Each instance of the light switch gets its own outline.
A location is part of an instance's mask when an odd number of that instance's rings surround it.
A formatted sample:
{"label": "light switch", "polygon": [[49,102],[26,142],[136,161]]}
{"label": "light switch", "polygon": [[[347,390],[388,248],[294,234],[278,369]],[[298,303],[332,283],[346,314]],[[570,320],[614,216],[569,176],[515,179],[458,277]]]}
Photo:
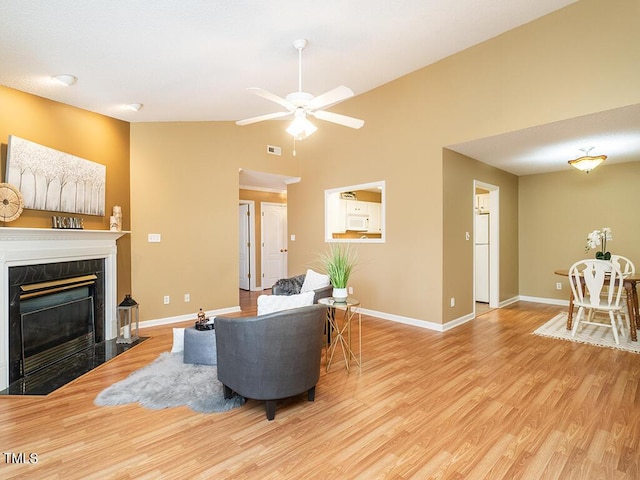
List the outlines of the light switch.
{"label": "light switch", "polygon": [[470,240],[470,232],[466,232],[466,233],[465,237],[467,241]]}
{"label": "light switch", "polygon": [[151,243],[160,243],[161,241],[161,234],[148,234],[148,242]]}
{"label": "light switch", "polygon": [[293,241],[295,241],[296,237],[296,235],[295,234],[291,234],[290,236],[290,240]]}

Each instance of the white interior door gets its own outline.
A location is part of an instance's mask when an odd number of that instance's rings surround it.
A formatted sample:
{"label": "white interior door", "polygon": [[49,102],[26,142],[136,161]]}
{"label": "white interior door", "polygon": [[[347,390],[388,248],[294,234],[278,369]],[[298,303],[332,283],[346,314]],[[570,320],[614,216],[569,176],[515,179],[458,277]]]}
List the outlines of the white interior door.
{"label": "white interior door", "polygon": [[287,231],[287,212],[285,204],[261,203],[262,219],[262,285],[263,289],[270,288],[278,279],[287,277],[287,255],[288,247],[286,239]]}
{"label": "white interior door", "polygon": [[249,223],[250,219],[249,214],[249,204],[240,204],[238,208],[239,230],[239,289],[250,290],[250,246],[249,233],[250,227]]}

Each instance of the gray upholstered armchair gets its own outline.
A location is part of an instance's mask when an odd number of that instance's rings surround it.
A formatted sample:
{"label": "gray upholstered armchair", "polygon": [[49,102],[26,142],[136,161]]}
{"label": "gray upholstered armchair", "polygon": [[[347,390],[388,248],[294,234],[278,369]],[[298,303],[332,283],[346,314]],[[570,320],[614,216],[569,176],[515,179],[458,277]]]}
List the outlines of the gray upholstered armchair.
{"label": "gray upholstered armchair", "polygon": [[243,397],[258,400],[266,400],[266,416],[269,421],[275,417],[276,400],[285,398],[307,392],[308,400],[313,401],[315,397],[315,386],[319,379],[323,336],[323,328],[325,323],[326,307],[319,305],[311,305],[253,317],[238,317],[234,318],[217,316],[215,320],[217,355],[217,373],[219,381],[223,384],[225,398],[230,398],[234,392]]}

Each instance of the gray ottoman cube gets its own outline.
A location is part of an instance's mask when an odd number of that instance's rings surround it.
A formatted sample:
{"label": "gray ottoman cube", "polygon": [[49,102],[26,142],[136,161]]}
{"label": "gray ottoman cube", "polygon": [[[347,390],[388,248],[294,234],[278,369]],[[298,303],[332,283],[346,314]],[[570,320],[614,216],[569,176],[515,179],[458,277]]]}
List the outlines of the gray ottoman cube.
{"label": "gray ottoman cube", "polygon": [[197,330],[193,327],[185,328],[184,335],[184,355],[183,359],[184,363],[211,365],[217,365],[217,355],[215,330]]}

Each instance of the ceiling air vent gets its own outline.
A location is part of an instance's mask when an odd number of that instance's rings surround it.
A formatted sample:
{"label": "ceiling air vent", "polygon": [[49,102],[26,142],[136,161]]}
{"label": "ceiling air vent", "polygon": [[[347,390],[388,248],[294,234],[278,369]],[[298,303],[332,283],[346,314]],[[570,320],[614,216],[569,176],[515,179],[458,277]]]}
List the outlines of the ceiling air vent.
{"label": "ceiling air vent", "polygon": [[281,154],[281,147],[274,146],[270,145],[267,145],[267,153],[280,156]]}

